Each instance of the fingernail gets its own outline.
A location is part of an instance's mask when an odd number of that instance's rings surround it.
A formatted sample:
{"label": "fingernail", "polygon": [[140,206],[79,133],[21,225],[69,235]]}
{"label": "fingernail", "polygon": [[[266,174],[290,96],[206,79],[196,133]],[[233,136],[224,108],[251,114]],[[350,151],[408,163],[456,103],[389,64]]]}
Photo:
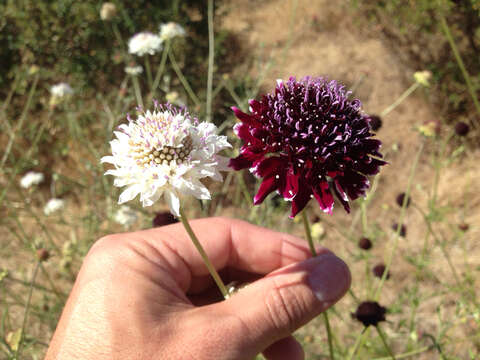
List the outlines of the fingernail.
{"label": "fingernail", "polygon": [[312,259],[315,263],[308,276],[309,286],[321,302],[330,304],[337,301],[339,299],[344,295],[350,286],[351,278],[350,272],[346,264],[339,258],[332,254],[324,254]]}

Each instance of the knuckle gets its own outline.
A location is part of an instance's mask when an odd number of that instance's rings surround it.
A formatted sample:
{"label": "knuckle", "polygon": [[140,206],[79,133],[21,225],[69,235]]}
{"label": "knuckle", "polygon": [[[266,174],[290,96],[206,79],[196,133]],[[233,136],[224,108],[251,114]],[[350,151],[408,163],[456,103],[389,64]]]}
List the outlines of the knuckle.
{"label": "knuckle", "polygon": [[265,302],[268,313],[269,320],[274,327],[279,331],[286,334],[289,334],[296,330],[300,325],[306,311],[306,305],[300,294],[291,287],[289,286],[278,286],[276,283],[268,292],[265,298]]}

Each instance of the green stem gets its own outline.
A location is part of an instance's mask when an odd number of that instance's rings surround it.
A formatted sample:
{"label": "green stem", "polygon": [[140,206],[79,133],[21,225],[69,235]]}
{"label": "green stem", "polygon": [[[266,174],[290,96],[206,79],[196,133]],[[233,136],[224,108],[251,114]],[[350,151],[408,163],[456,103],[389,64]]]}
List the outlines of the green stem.
{"label": "green stem", "polygon": [[183,74],[181,70],[176,61],[174,54],[170,51],[168,54],[168,56],[171,62],[173,68],[182,84],[194,103],[195,103],[195,106],[200,107],[201,105],[200,101],[193,91],[187,80]]}
{"label": "green stem", "polygon": [[159,84],[164,71],[168,54],[168,53],[170,49],[170,40],[167,40],[166,43],[165,47],[163,51],[161,61],[156,74],[155,78],[153,82],[152,88],[151,90],[152,94],[155,92]]}
{"label": "green stem", "polygon": [[376,328],[379,335],[384,345],[384,346],[392,359],[395,360],[396,360],[394,355],[391,349],[386,340],[385,335],[378,324],[377,324]]}
{"label": "green stem", "polygon": [[21,348],[23,344],[24,337],[24,333],[26,325],[32,297],[34,285],[40,266],[40,261],[37,261],[31,281],[31,283],[27,300],[25,307],[24,316],[21,331],[21,336],[20,341],[15,353],[15,359],[19,359],[19,356],[21,352]]}
{"label": "green stem", "polygon": [[[406,202],[405,200],[401,210],[400,215],[398,223],[397,229],[395,229],[395,236],[393,245],[392,250],[386,263],[386,267],[379,284],[377,289],[375,293],[375,301],[379,298],[384,284],[395,255],[398,244],[399,234],[405,217],[406,209]],[[405,193],[406,193],[406,198],[409,198],[414,177],[418,163],[424,147],[424,143],[422,142],[414,160],[411,169]]]}
{"label": "green stem", "polygon": [[399,105],[411,94],[421,85],[417,82],[413,84],[406,90],[406,91],[397,98],[397,100],[384,110],[382,111],[380,115],[381,117],[385,116],[393,110]]}
{"label": "green stem", "polygon": [[369,327],[366,328],[364,327],[361,333],[357,338],[353,346],[347,359],[347,360],[351,360],[353,359],[355,355],[357,350],[362,346],[365,341],[366,335],[368,333],[369,329]]}
{"label": "green stem", "polygon": [[[307,238],[310,250],[313,256],[317,256],[317,253],[315,249],[311,233],[311,229],[308,218],[306,208],[301,212],[302,216],[306,238]],[[334,355],[333,346],[333,338],[331,329],[327,312],[326,309],[322,314],[324,318],[327,333],[327,337],[330,357],[331,360],[335,359]]]}
{"label": "green stem", "polygon": [[138,78],[137,76],[131,76],[134,88],[135,94],[137,101],[138,105],[142,107],[143,109],[143,101],[142,97],[139,83]]}
{"label": "green stem", "polygon": [[123,39],[116,23],[114,21],[112,24],[112,28],[115,36],[121,47],[124,48],[125,46]]}
{"label": "green stem", "polygon": [[245,198],[249,206],[249,207],[253,207],[254,204],[253,203],[250,192],[248,190],[247,186],[243,177],[243,173],[241,172],[237,172],[238,182],[239,180],[240,187]]}
{"label": "green stem", "polygon": [[307,214],[306,213],[306,209],[301,212],[301,213],[304,226],[305,234],[306,235],[310,250],[313,256],[317,256],[317,255],[311,234],[311,230],[310,225]]}
{"label": "green stem", "polygon": [[[401,354],[397,355],[396,358],[397,359],[401,359],[410,357],[414,355],[417,355],[426,351],[430,350],[432,348],[429,346],[425,346],[425,347],[415,350]],[[383,357],[381,358],[376,358],[372,360],[387,360],[391,358],[389,357]]]}
{"label": "green stem", "polygon": [[228,291],[225,286],[218,273],[209,259],[206,253],[198,239],[193,231],[183,210],[183,208],[180,208],[180,219],[184,227],[197,250],[201,256],[207,268],[210,273],[225,299],[229,297]]}
{"label": "green stem", "polygon": [[145,66],[147,78],[147,81],[150,89],[153,91],[153,84],[152,75],[149,58],[147,54],[145,57]]}
{"label": "green stem", "polygon": [[208,34],[209,46],[208,63],[207,86],[206,112],[206,121],[209,122],[212,120],[212,97],[213,79],[214,57],[214,34],[213,15],[214,11],[213,0],[208,0]]}
{"label": "green stem", "polygon": [[469,92],[471,96],[478,114],[480,114],[480,104],[476,95],[476,92],[471,81],[470,77],[459,52],[454,39],[447,22],[444,16],[439,11],[440,23],[442,29],[445,33],[445,35],[454,54],[456,60],[464,78]]}

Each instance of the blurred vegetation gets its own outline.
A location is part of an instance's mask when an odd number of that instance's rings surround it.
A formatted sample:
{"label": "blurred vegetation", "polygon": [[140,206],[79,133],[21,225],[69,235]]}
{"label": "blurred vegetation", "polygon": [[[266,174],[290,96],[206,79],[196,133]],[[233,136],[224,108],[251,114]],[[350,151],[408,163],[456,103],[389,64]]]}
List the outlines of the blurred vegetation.
{"label": "blurred vegetation", "polygon": [[[112,21],[121,34],[124,41],[123,45],[115,36],[111,22],[101,21],[99,14],[102,2],[91,0],[80,1],[70,0],[41,1],[25,0],[8,0],[0,3],[0,64],[2,71],[0,75],[0,96],[5,96],[11,83],[17,74],[27,72],[30,66],[35,65],[40,68],[41,80],[53,82],[67,81],[86,92],[109,89],[118,86],[118,76],[123,76],[124,66],[129,61],[126,52],[126,41],[137,32],[144,31],[158,32],[159,25],[164,22],[175,21],[187,29],[189,36],[188,41],[184,41],[178,51],[184,72],[191,82],[194,89],[199,88],[199,75],[207,72],[208,34],[207,19],[204,7],[204,1],[194,0],[186,2],[161,0],[151,1],[142,0],[138,1],[117,0],[112,2],[117,6],[118,14]],[[217,59],[225,55],[222,44],[228,34],[220,33],[216,37]],[[22,81],[17,88],[17,93],[25,93],[28,82]]]}
{"label": "blurred vegetation", "polygon": [[445,18],[466,68],[470,76],[473,87],[478,98],[480,87],[480,0],[414,0],[410,1],[396,0],[365,0],[361,1],[353,0],[354,4],[362,9],[370,19],[380,25],[384,34],[393,41],[393,49],[400,58],[410,63],[412,62],[420,69],[429,69],[434,75],[435,81],[439,96],[436,100],[438,106],[450,121],[454,122],[462,119],[478,126],[480,115],[476,111],[470,95],[466,90],[464,77],[452,51],[441,25],[441,17]]}

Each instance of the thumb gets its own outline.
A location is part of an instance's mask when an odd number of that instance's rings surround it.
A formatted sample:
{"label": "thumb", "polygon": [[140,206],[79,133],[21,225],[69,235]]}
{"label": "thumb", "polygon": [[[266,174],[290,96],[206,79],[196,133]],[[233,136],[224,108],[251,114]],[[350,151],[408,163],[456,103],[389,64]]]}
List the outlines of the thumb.
{"label": "thumb", "polygon": [[260,352],[278,340],[286,337],[298,328],[305,324],[339,300],[346,292],[350,286],[351,278],[347,265],[340,259],[331,253],[327,253],[277,270],[263,278],[247,286],[225,301],[214,305],[218,314],[224,314],[237,319],[242,324],[233,328],[238,334],[230,332],[231,345],[239,346],[239,350],[256,353]]}

